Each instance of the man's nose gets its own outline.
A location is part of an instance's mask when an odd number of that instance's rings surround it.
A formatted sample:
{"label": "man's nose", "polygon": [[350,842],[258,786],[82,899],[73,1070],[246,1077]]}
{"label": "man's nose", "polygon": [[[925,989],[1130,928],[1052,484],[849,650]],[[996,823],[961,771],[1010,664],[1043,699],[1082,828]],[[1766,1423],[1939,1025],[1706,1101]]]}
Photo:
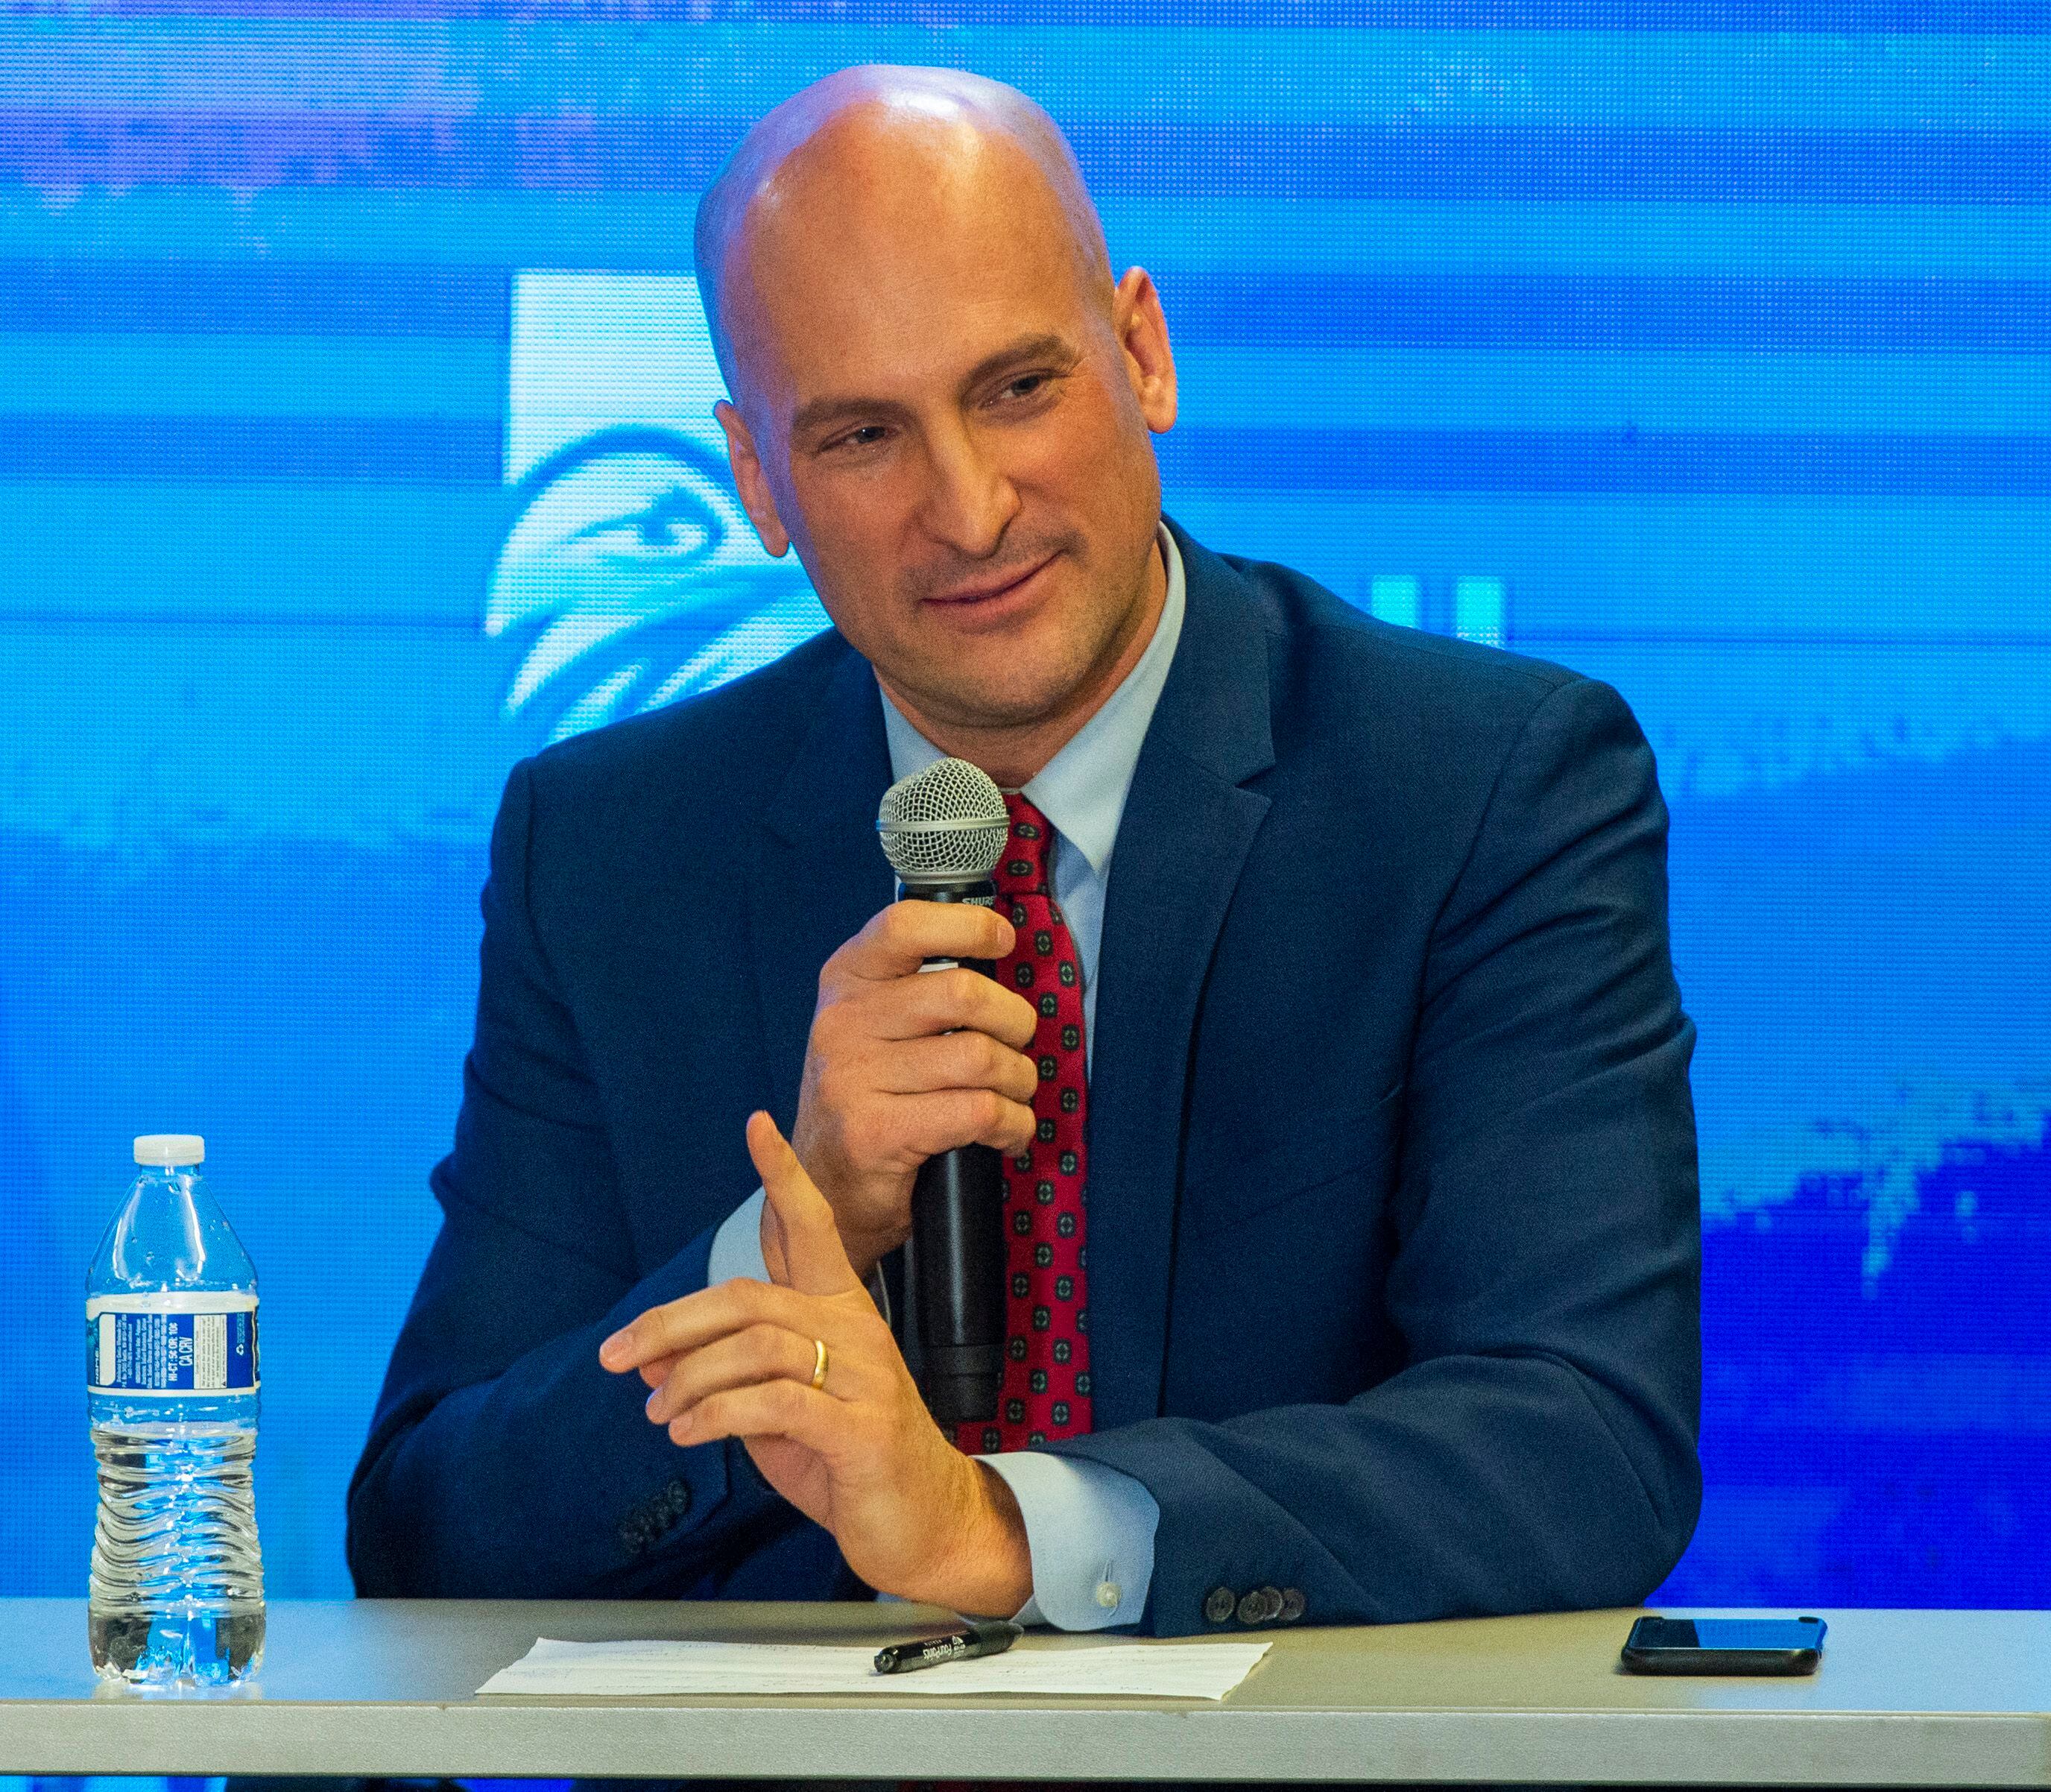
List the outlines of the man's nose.
{"label": "man's nose", "polygon": [[966,426],[959,424],[929,440],[930,487],[924,507],[927,527],[934,536],[968,558],[985,558],[994,552],[1008,524],[1021,507],[1018,493],[1005,471]]}

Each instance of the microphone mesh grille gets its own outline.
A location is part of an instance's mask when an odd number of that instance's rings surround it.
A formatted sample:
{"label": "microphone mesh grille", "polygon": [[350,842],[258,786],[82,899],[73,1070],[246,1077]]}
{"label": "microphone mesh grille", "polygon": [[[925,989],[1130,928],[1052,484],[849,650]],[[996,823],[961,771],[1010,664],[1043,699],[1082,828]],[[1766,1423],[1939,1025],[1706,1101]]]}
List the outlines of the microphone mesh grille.
{"label": "microphone mesh grille", "polygon": [[964,760],[943,757],[921,772],[892,786],[882,799],[877,824],[884,852],[899,878],[908,884],[955,877],[986,877],[1002,855],[1009,835],[1009,819],[1002,794],[986,773]]}

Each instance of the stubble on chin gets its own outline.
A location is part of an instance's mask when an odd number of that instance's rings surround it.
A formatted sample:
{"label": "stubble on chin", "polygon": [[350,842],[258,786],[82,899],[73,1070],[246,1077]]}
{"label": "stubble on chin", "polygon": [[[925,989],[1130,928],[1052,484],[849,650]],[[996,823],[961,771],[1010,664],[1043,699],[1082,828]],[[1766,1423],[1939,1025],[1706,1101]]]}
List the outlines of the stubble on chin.
{"label": "stubble on chin", "polygon": [[918,684],[893,679],[886,671],[884,681],[934,724],[952,729],[983,732],[1031,727],[1043,722],[1058,706],[1068,684],[1057,675],[1027,681],[1016,667],[977,670],[959,663],[951,664],[927,663],[920,665]]}

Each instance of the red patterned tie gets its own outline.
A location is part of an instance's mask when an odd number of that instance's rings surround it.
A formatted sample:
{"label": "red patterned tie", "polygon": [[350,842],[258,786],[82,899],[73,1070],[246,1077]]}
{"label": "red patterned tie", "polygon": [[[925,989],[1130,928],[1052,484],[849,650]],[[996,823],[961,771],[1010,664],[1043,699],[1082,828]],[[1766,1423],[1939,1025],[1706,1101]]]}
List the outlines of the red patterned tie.
{"label": "red patterned tie", "polygon": [[1017,929],[1016,947],[996,968],[996,978],[1036,1005],[1039,1024],[1029,1050],[1040,1074],[1033,1104],[1037,1134],[1026,1152],[1006,1160],[1005,1220],[1007,1229],[1007,1353],[996,1419],[958,1426],[955,1442],[965,1453],[1014,1451],[1092,1429],[1086,1284],[1085,1180],[1086,1063],[1080,962],[1072,934],[1049,890],[1048,856],[1053,831],[1044,815],[1021,795],[1008,794],[1012,838],[994,872],[998,906]]}

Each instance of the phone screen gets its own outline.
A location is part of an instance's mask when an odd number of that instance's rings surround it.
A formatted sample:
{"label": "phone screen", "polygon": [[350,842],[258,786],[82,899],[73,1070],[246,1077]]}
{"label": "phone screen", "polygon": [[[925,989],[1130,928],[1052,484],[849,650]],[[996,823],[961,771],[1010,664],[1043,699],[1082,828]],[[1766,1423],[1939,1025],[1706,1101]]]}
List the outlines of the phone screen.
{"label": "phone screen", "polygon": [[1761,1619],[1696,1619],[1645,1618],[1637,1624],[1632,1641],[1639,1647],[1658,1649],[1698,1649],[1714,1651],[1787,1651],[1817,1648],[1824,1626],[1815,1618]]}

